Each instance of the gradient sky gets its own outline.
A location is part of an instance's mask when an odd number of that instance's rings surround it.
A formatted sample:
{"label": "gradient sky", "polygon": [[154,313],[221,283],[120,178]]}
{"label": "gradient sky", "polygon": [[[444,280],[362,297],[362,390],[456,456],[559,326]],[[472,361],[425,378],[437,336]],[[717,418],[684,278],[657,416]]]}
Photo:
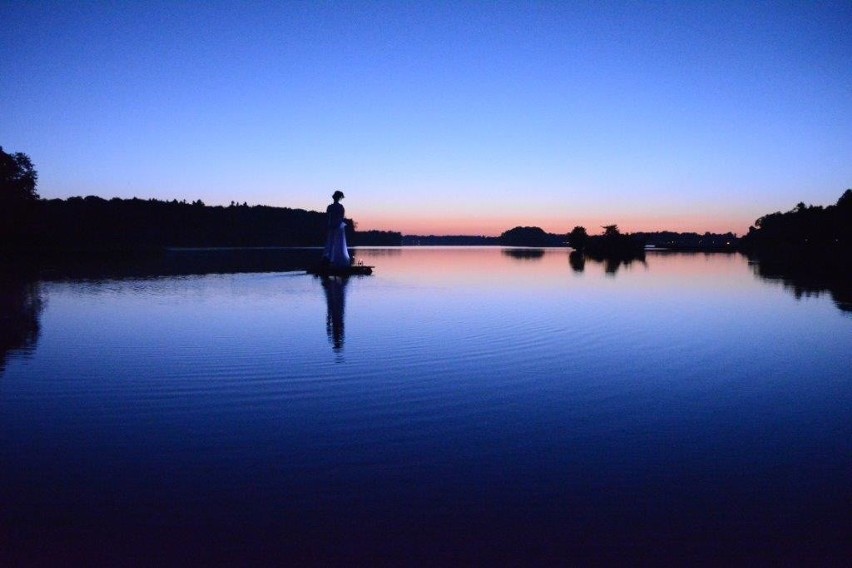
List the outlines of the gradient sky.
{"label": "gradient sky", "polygon": [[852,180],[852,1],[837,2],[315,2],[41,2],[0,0],[0,146],[30,154],[40,174],[39,194],[47,198],[87,195],[249,203],[324,210],[334,189],[345,191],[347,212],[362,229],[396,230],[411,234],[497,234],[516,225],[537,225],[556,233],[584,224],[595,235],[602,224],[617,223],[622,230],[745,231],[758,216],[799,203],[834,204]]}

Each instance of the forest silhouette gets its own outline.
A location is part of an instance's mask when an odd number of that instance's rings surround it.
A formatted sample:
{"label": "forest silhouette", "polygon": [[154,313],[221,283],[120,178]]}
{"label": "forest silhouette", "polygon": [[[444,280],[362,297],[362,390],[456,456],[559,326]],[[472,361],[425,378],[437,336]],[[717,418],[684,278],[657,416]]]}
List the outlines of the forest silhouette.
{"label": "forest silhouette", "polygon": [[[46,247],[76,248],[85,250],[146,249],[166,247],[251,247],[274,246],[322,246],[325,240],[325,214],[320,212],[256,205],[205,206],[200,200],[190,203],[185,202],[132,199],[104,199],[90,196],[40,202],[38,209],[39,226],[34,227],[31,243]],[[394,243],[399,242],[400,234],[372,231],[359,233],[354,230],[354,223],[349,220],[347,237],[352,244],[384,244],[389,240]]]}
{"label": "forest silhouette", "polygon": [[852,189],[847,189],[834,205],[824,206],[805,205],[802,201],[789,211],[772,213],[759,218],[742,239],[742,249],[751,252],[764,253],[774,251],[783,251],[787,254],[797,255],[844,256],[849,254],[852,243]]}

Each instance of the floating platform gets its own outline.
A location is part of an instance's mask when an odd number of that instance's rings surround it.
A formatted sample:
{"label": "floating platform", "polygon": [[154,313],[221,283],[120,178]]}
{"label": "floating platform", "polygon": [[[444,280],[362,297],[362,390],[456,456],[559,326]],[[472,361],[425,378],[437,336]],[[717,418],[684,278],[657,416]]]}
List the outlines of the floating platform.
{"label": "floating platform", "polygon": [[337,267],[330,265],[316,265],[305,270],[307,273],[318,276],[342,276],[365,275],[371,275],[374,267],[365,265],[354,265],[347,267]]}

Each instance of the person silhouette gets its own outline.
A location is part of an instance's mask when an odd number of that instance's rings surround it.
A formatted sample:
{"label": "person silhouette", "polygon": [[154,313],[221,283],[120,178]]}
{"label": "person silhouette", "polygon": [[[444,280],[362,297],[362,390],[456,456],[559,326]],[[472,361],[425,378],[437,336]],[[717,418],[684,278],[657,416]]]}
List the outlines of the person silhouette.
{"label": "person silhouette", "polygon": [[339,268],[350,267],[351,261],[348,251],[345,232],[346,224],[344,219],[345,211],[344,206],[338,202],[345,197],[342,191],[337,190],[332,195],[333,203],[327,207],[327,237],[323,257],[323,263],[331,265]]}
{"label": "person silhouette", "polygon": [[348,277],[329,276],[322,279],[322,285],[325,293],[327,304],[326,327],[326,331],[334,352],[340,354],[342,351],[344,343],[344,319],[346,286],[348,282]]}

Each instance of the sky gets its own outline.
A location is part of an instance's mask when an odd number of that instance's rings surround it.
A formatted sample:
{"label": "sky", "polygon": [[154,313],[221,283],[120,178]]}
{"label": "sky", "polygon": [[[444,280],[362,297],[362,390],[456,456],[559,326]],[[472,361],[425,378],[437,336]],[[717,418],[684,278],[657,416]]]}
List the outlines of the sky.
{"label": "sky", "polygon": [[791,209],[798,203],[833,205],[852,180],[852,1],[774,2],[440,1],[354,2],[0,1],[0,143],[7,152],[27,152],[39,172],[39,193],[44,199],[80,196],[201,200],[209,205],[241,203],[324,210],[334,189],[345,191],[344,204],[360,230],[391,230],[409,234],[497,235],[519,224],[562,234],[580,224],[596,235],[602,225],[615,223],[624,231],[744,232],[763,214]]}

